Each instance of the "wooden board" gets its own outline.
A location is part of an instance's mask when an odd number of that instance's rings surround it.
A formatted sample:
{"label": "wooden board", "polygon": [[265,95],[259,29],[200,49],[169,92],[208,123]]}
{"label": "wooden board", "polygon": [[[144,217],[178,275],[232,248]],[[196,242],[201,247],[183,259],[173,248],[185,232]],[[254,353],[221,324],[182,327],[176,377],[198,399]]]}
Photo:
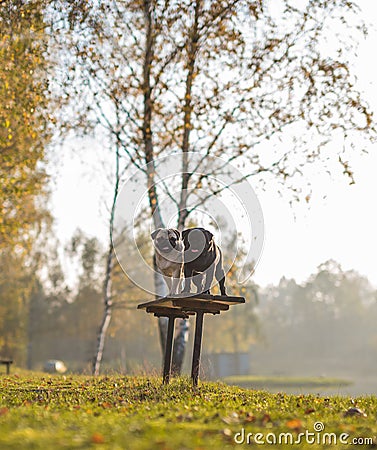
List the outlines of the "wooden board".
{"label": "wooden board", "polygon": [[202,294],[192,294],[191,296],[187,296],[187,294],[180,294],[172,296],[164,297],[138,305],[138,309],[146,309],[146,312],[153,313],[156,315],[169,315],[170,312],[178,318],[182,313],[191,314],[201,311],[216,314],[228,310],[230,306],[245,303],[245,298],[243,297]]}
{"label": "wooden board", "polygon": [[154,306],[147,306],[146,311],[148,313],[152,313],[157,317],[172,317],[186,319],[190,316],[188,315],[194,313],[188,313],[181,310],[177,308],[167,308],[163,306],[158,306],[160,305]]}

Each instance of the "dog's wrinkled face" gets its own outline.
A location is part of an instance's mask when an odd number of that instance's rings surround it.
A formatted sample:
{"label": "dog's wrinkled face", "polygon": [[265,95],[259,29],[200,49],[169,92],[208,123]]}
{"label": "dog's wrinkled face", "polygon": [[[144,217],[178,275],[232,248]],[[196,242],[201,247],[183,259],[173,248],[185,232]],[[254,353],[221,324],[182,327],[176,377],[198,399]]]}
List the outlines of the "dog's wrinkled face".
{"label": "dog's wrinkled face", "polygon": [[157,250],[161,253],[168,253],[176,248],[177,244],[180,239],[180,234],[178,230],[172,229],[157,229],[151,234],[151,238],[154,240],[154,244]]}
{"label": "dog's wrinkled face", "polygon": [[200,228],[194,228],[192,229],[184,230],[182,234],[183,239],[185,248],[185,255],[190,261],[195,259],[204,253],[208,252],[209,249],[212,248],[213,242],[213,235],[207,230]]}

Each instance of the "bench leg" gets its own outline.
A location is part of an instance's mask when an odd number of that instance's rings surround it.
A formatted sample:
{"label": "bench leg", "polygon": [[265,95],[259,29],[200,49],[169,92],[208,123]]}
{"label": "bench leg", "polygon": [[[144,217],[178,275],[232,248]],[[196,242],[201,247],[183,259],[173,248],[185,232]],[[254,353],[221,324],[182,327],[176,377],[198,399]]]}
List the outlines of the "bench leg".
{"label": "bench leg", "polygon": [[13,363],[9,362],[4,362],[4,363],[6,367],[7,375],[11,374],[10,373],[10,365]]}
{"label": "bench leg", "polygon": [[196,316],[195,336],[193,353],[192,366],[191,378],[194,386],[198,386],[200,363],[201,345],[202,339],[203,319],[204,315],[203,311],[197,311]]}
{"label": "bench leg", "polygon": [[168,384],[170,380],[171,373],[172,351],[173,344],[174,326],[175,317],[171,316],[170,315],[168,323],[168,327],[166,341],[165,356],[164,360],[163,377],[163,382],[164,384]]}

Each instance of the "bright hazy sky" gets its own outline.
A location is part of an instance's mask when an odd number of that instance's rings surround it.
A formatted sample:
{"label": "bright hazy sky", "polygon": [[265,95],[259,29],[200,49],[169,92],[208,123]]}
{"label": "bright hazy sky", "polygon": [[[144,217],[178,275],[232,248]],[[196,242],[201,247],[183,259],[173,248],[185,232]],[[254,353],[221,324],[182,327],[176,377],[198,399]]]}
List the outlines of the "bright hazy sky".
{"label": "bright hazy sky", "polygon": [[[341,263],[343,269],[354,269],[369,278],[373,285],[377,287],[377,272],[376,268],[377,248],[377,144],[369,146],[369,155],[355,155],[351,162],[354,173],[356,184],[350,186],[346,177],[335,176],[331,179],[327,176],[318,176],[312,183],[313,194],[309,204],[304,203],[290,207],[287,201],[273,192],[257,192],[264,213],[266,234],[263,254],[253,279],[260,284],[277,283],[282,276],[293,277],[302,282],[314,271],[319,264],[331,258]],[[107,237],[105,200],[103,194],[106,181],[102,177],[97,164],[92,158],[98,153],[90,150],[99,143],[89,141],[74,144],[76,155],[62,149],[59,165],[51,169],[53,173],[58,173],[52,186],[52,206],[56,221],[55,229],[58,237],[63,244],[71,237],[78,226],[89,234],[99,236],[105,243]],[[377,41],[377,29],[371,29],[368,39],[361,44],[357,64],[357,69],[360,85],[373,109],[377,112],[377,89],[375,56]],[[359,0],[368,23],[377,24],[377,1],[369,0]],[[96,178],[91,173],[91,168],[95,170]]]}

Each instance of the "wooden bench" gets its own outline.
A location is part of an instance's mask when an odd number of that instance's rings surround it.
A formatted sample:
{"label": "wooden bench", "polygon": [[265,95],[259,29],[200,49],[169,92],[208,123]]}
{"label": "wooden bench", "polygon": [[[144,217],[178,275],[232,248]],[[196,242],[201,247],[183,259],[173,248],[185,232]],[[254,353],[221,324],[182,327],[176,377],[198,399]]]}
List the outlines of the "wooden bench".
{"label": "wooden bench", "polygon": [[169,319],[168,324],[164,361],[163,376],[163,383],[167,384],[170,380],[174,329],[174,322],[176,318],[181,318],[186,319],[191,315],[196,315],[196,319],[191,376],[194,386],[197,386],[199,377],[201,347],[202,343],[203,319],[205,313],[218,314],[229,309],[230,306],[245,303],[245,298],[241,297],[215,295],[201,294],[191,294],[191,297],[186,294],[173,295],[175,296],[164,297],[138,305],[138,309],[145,309],[147,313],[152,313],[157,317],[166,317]]}
{"label": "wooden bench", "polygon": [[6,374],[9,375],[10,373],[10,366],[13,362],[13,360],[7,359],[1,359],[0,357],[0,364],[5,365],[6,365]]}

